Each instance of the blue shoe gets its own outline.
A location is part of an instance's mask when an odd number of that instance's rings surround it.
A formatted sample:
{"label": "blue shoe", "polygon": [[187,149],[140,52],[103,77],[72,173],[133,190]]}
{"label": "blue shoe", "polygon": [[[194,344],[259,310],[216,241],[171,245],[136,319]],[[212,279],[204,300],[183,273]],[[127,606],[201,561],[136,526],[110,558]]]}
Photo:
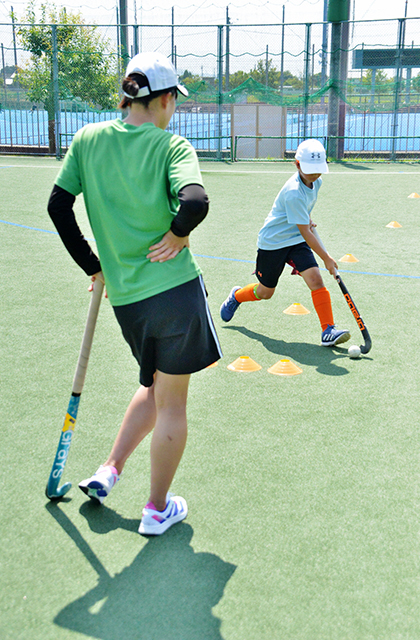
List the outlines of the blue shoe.
{"label": "blue shoe", "polygon": [[334,346],[340,344],[349,340],[351,336],[350,332],[347,330],[340,330],[335,327],[335,325],[328,325],[328,327],[323,331],[322,336],[322,340],[321,342],[322,346]]}
{"label": "blue shoe", "polygon": [[234,314],[238,308],[240,304],[235,297],[234,293],[242,288],[238,286],[232,289],[228,297],[221,306],[220,310],[220,314],[223,321],[228,322],[231,320]]}

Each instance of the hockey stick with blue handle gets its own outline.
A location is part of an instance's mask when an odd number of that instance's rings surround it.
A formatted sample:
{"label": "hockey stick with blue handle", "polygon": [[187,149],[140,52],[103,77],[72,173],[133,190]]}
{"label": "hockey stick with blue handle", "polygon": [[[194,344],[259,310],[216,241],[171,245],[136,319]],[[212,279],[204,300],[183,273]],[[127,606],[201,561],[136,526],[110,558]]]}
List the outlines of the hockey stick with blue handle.
{"label": "hockey stick with blue handle", "polygon": [[69,481],[58,488],[58,485],[62,476],[68,455],[75,426],[81,395],[83,389],[90,352],[95,328],[104,286],[103,282],[97,277],[93,284],[93,291],[89,307],[88,315],[73,383],[72,391],[60,438],[56,454],[47,485],[46,490],[46,496],[51,500],[60,500],[70,489],[72,485]]}

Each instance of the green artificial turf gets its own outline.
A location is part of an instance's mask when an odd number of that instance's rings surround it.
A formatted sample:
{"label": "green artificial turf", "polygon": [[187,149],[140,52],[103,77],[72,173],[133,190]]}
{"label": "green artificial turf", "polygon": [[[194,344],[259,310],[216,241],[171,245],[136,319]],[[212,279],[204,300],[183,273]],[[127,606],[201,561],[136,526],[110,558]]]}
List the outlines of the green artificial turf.
{"label": "green artificial turf", "polygon": [[[46,213],[46,204],[60,164],[49,158],[0,157],[2,299],[1,379],[0,640],[61,640],[91,638],[110,640],[415,640],[420,637],[419,454],[418,426],[420,273],[418,255],[419,200],[407,196],[420,190],[420,169],[414,165],[329,165],[313,216],[325,245],[337,260],[349,252],[360,260],[356,263],[339,263],[340,272],[372,335],[372,351],[358,360],[348,359],[347,345],[362,343],[361,334],[336,282],[323,270],[338,326],[351,329],[352,341],[335,349],[321,348],[319,323],[303,280],[286,269],[272,300],[242,305],[229,325],[220,320],[219,307],[233,286],[252,283],[257,234],[279,189],[293,172],[293,164],[202,163],[203,179],[212,204],[207,219],[192,233],[191,246],[203,270],[211,309],[224,354],[217,366],[192,376],[189,401],[189,441],[172,487],[189,501],[189,518],[156,540],[139,537],[137,530],[149,483],[149,438],[130,457],[121,481],[101,508],[91,504],[76,486],[105,460],[138,379],[137,366],[122,338],[108,301],[102,303],[74,437],[63,479],[74,483],[69,495],[59,504],[48,502],[44,493],[68,403],[89,301],[89,280],[69,258]],[[292,377],[275,376],[266,370],[281,359],[290,359],[303,373]],[[254,373],[232,373],[226,366],[244,354],[262,366]],[[85,235],[92,237],[80,197],[75,208]],[[311,312],[303,316],[286,315],[282,311],[298,301]],[[393,219],[402,225],[398,230],[385,227]]]}

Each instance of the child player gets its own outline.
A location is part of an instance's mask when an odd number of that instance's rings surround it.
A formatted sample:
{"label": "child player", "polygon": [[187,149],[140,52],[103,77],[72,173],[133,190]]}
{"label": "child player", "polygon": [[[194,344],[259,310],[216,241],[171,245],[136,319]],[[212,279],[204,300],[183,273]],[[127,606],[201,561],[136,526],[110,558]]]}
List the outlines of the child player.
{"label": "child player", "polygon": [[322,330],[321,345],[326,346],[334,346],[350,339],[350,331],[338,329],[334,323],[330,295],[323,282],[319,268],[314,256],[313,251],[322,259],[328,272],[333,275],[337,265],[313,232],[314,225],[310,216],[317,199],[317,195],[322,183],[321,174],[328,173],[325,150],[322,144],[314,139],[307,139],[298,146],[295,156],[297,171],[285,184],[275,199],[272,209],[258,235],[256,267],[257,284],[250,284],[242,288],[238,286],[234,287],[220,308],[221,319],[228,323],[241,303],[272,298],[286,263],[291,264],[300,274],[311,291],[313,303],[319,318]]}

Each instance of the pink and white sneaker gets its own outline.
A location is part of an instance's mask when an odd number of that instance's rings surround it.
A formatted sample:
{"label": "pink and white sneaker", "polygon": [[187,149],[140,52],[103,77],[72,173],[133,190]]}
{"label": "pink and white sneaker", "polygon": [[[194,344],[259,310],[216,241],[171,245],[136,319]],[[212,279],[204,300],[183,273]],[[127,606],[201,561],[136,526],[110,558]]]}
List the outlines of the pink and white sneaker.
{"label": "pink and white sneaker", "polygon": [[97,501],[102,504],[113,487],[118,481],[120,477],[115,467],[101,465],[94,475],[87,479],[80,482],[78,486],[90,498]]}
{"label": "pink and white sneaker", "polygon": [[141,535],[159,535],[163,533],[174,524],[179,522],[185,519],[188,513],[188,508],[185,499],[179,496],[171,496],[168,492],[167,497],[167,504],[164,511],[160,511],[156,510],[155,506],[152,502],[147,503],[142,512],[142,519],[138,530]]}

